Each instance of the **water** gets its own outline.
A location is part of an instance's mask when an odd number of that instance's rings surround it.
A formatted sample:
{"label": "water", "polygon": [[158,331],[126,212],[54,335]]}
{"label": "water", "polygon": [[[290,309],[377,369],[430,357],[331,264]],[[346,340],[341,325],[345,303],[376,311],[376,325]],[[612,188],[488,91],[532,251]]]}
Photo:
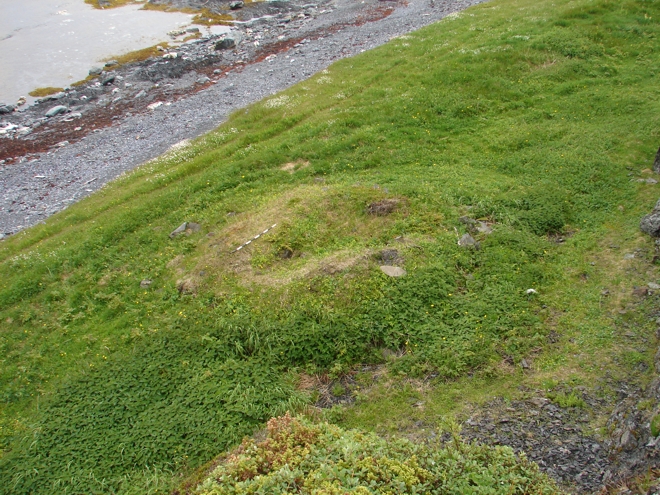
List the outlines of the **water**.
{"label": "water", "polygon": [[187,14],[139,10],[142,5],[130,5],[114,9],[98,10],[80,0],[0,0],[0,103],[15,103],[18,98],[37,88],[44,87],[65,87],[86,77],[91,67],[112,56],[151,46],[169,39],[166,33],[190,24],[192,16]]}

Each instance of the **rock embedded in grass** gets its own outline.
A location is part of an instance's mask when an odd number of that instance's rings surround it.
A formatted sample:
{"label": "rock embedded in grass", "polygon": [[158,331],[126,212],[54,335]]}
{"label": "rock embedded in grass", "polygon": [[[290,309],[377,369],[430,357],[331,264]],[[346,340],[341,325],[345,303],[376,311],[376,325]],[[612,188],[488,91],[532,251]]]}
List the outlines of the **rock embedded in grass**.
{"label": "rock embedded in grass", "polygon": [[492,233],[493,231],[492,227],[490,227],[487,223],[479,221],[476,227],[476,230],[480,233],[486,234],[487,235]]}
{"label": "rock embedded in grass", "polygon": [[374,202],[368,205],[367,212],[372,215],[381,216],[385,216],[390,214],[395,211],[399,203],[399,200],[393,199],[385,199],[380,201]]}
{"label": "rock embedded in grass", "polygon": [[660,199],[656,204],[651,213],[643,217],[640,223],[640,229],[644,232],[654,237],[660,237]]}
{"label": "rock embedded in grass", "polygon": [[381,251],[378,255],[378,259],[385,263],[392,264],[400,263],[403,259],[399,256],[399,252],[395,249],[386,249]]}
{"label": "rock embedded in grass", "polygon": [[458,247],[479,249],[480,247],[480,243],[473,238],[470,234],[465,234],[459,239],[458,243]]}
{"label": "rock embedded in grass", "polygon": [[384,265],[380,267],[381,271],[387,275],[391,277],[400,277],[406,275],[407,272],[402,268],[396,266]]}
{"label": "rock embedded in grass", "polygon": [[654,162],[653,165],[653,171],[657,173],[660,173],[660,148],[659,148],[655,156]]}
{"label": "rock embedded in grass", "polygon": [[183,222],[183,223],[169,234],[169,238],[174,238],[181,234],[185,232],[188,226],[188,222]]}

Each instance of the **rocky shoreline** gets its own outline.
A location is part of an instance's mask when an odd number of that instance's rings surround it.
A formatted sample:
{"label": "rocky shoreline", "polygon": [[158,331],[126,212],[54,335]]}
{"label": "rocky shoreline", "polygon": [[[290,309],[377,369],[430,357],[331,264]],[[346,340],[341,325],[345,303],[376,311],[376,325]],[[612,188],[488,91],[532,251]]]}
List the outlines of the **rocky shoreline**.
{"label": "rocky shoreline", "polygon": [[[0,239],[40,222],[103,186],[107,182],[164,152],[178,142],[199,136],[223,123],[231,112],[304,80],[339,59],[355,55],[478,3],[483,0],[430,0],[394,1],[366,0],[360,3],[347,0],[321,0],[311,4],[306,0],[245,4],[228,35],[212,35],[190,40],[173,49],[164,47],[162,53],[145,61],[98,68],[93,80],[46,98],[27,108],[0,107],[0,142]],[[171,33],[175,39],[193,33]]]}

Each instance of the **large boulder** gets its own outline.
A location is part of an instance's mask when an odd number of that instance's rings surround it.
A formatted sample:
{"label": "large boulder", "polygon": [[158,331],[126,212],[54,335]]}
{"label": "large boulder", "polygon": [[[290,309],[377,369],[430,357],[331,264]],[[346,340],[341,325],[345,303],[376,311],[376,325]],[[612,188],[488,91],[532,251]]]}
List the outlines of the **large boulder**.
{"label": "large boulder", "polygon": [[660,237],[660,199],[656,204],[651,213],[643,217],[640,223],[640,229],[644,232],[654,237]]}

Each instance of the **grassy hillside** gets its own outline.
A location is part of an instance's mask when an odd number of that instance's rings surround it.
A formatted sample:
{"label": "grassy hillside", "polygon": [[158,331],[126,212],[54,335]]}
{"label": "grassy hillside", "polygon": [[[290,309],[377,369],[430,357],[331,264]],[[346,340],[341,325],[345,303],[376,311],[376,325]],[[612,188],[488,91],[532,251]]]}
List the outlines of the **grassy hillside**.
{"label": "grassy hillside", "polygon": [[[621,342],[618,329],[623,322],[648,341],[653,329],[640,312],[619,313],[630,300],[631,286],[657,280],[656,269],[647,263],[653,243],[638,232],[638,220],[657,200],[657,186],[641,181],[658,145],[660,112],[657,81],[660,2],[653,0],[494,0],[333,67],[300,84],[232,116],[228,123],[196,142],[179,147],[39,225],[0,243],[0,446],[0,493],[142,493],[164,491],[272,416],[299,407],[313,398],[299,386],[300,376],[328,372],[337,377],[357,363],[387,363],[392,375],[416,377],[437,373],[435,419],[460,403],[521,381],[513,369],[532,355],[536,381],[589,383],[607,371],[624,374],[650,359],[651,349]],[[384,393],[355,410],[344,421],[369,428],[406,421],[410,407],[394,408],[396,397]],[[457,241],[469,229],[462,216],[486,223],[493,233],[472,231],[481,249],[459,247]],[[378,267],[392,257],[408,274],[390,279]],[[184,221],[202,225],[172,239],[167,235]],[[242,249],[235,249],[276,223],[272,229]],[[547,345],[549,333],[560,335],[557,344]]]}

